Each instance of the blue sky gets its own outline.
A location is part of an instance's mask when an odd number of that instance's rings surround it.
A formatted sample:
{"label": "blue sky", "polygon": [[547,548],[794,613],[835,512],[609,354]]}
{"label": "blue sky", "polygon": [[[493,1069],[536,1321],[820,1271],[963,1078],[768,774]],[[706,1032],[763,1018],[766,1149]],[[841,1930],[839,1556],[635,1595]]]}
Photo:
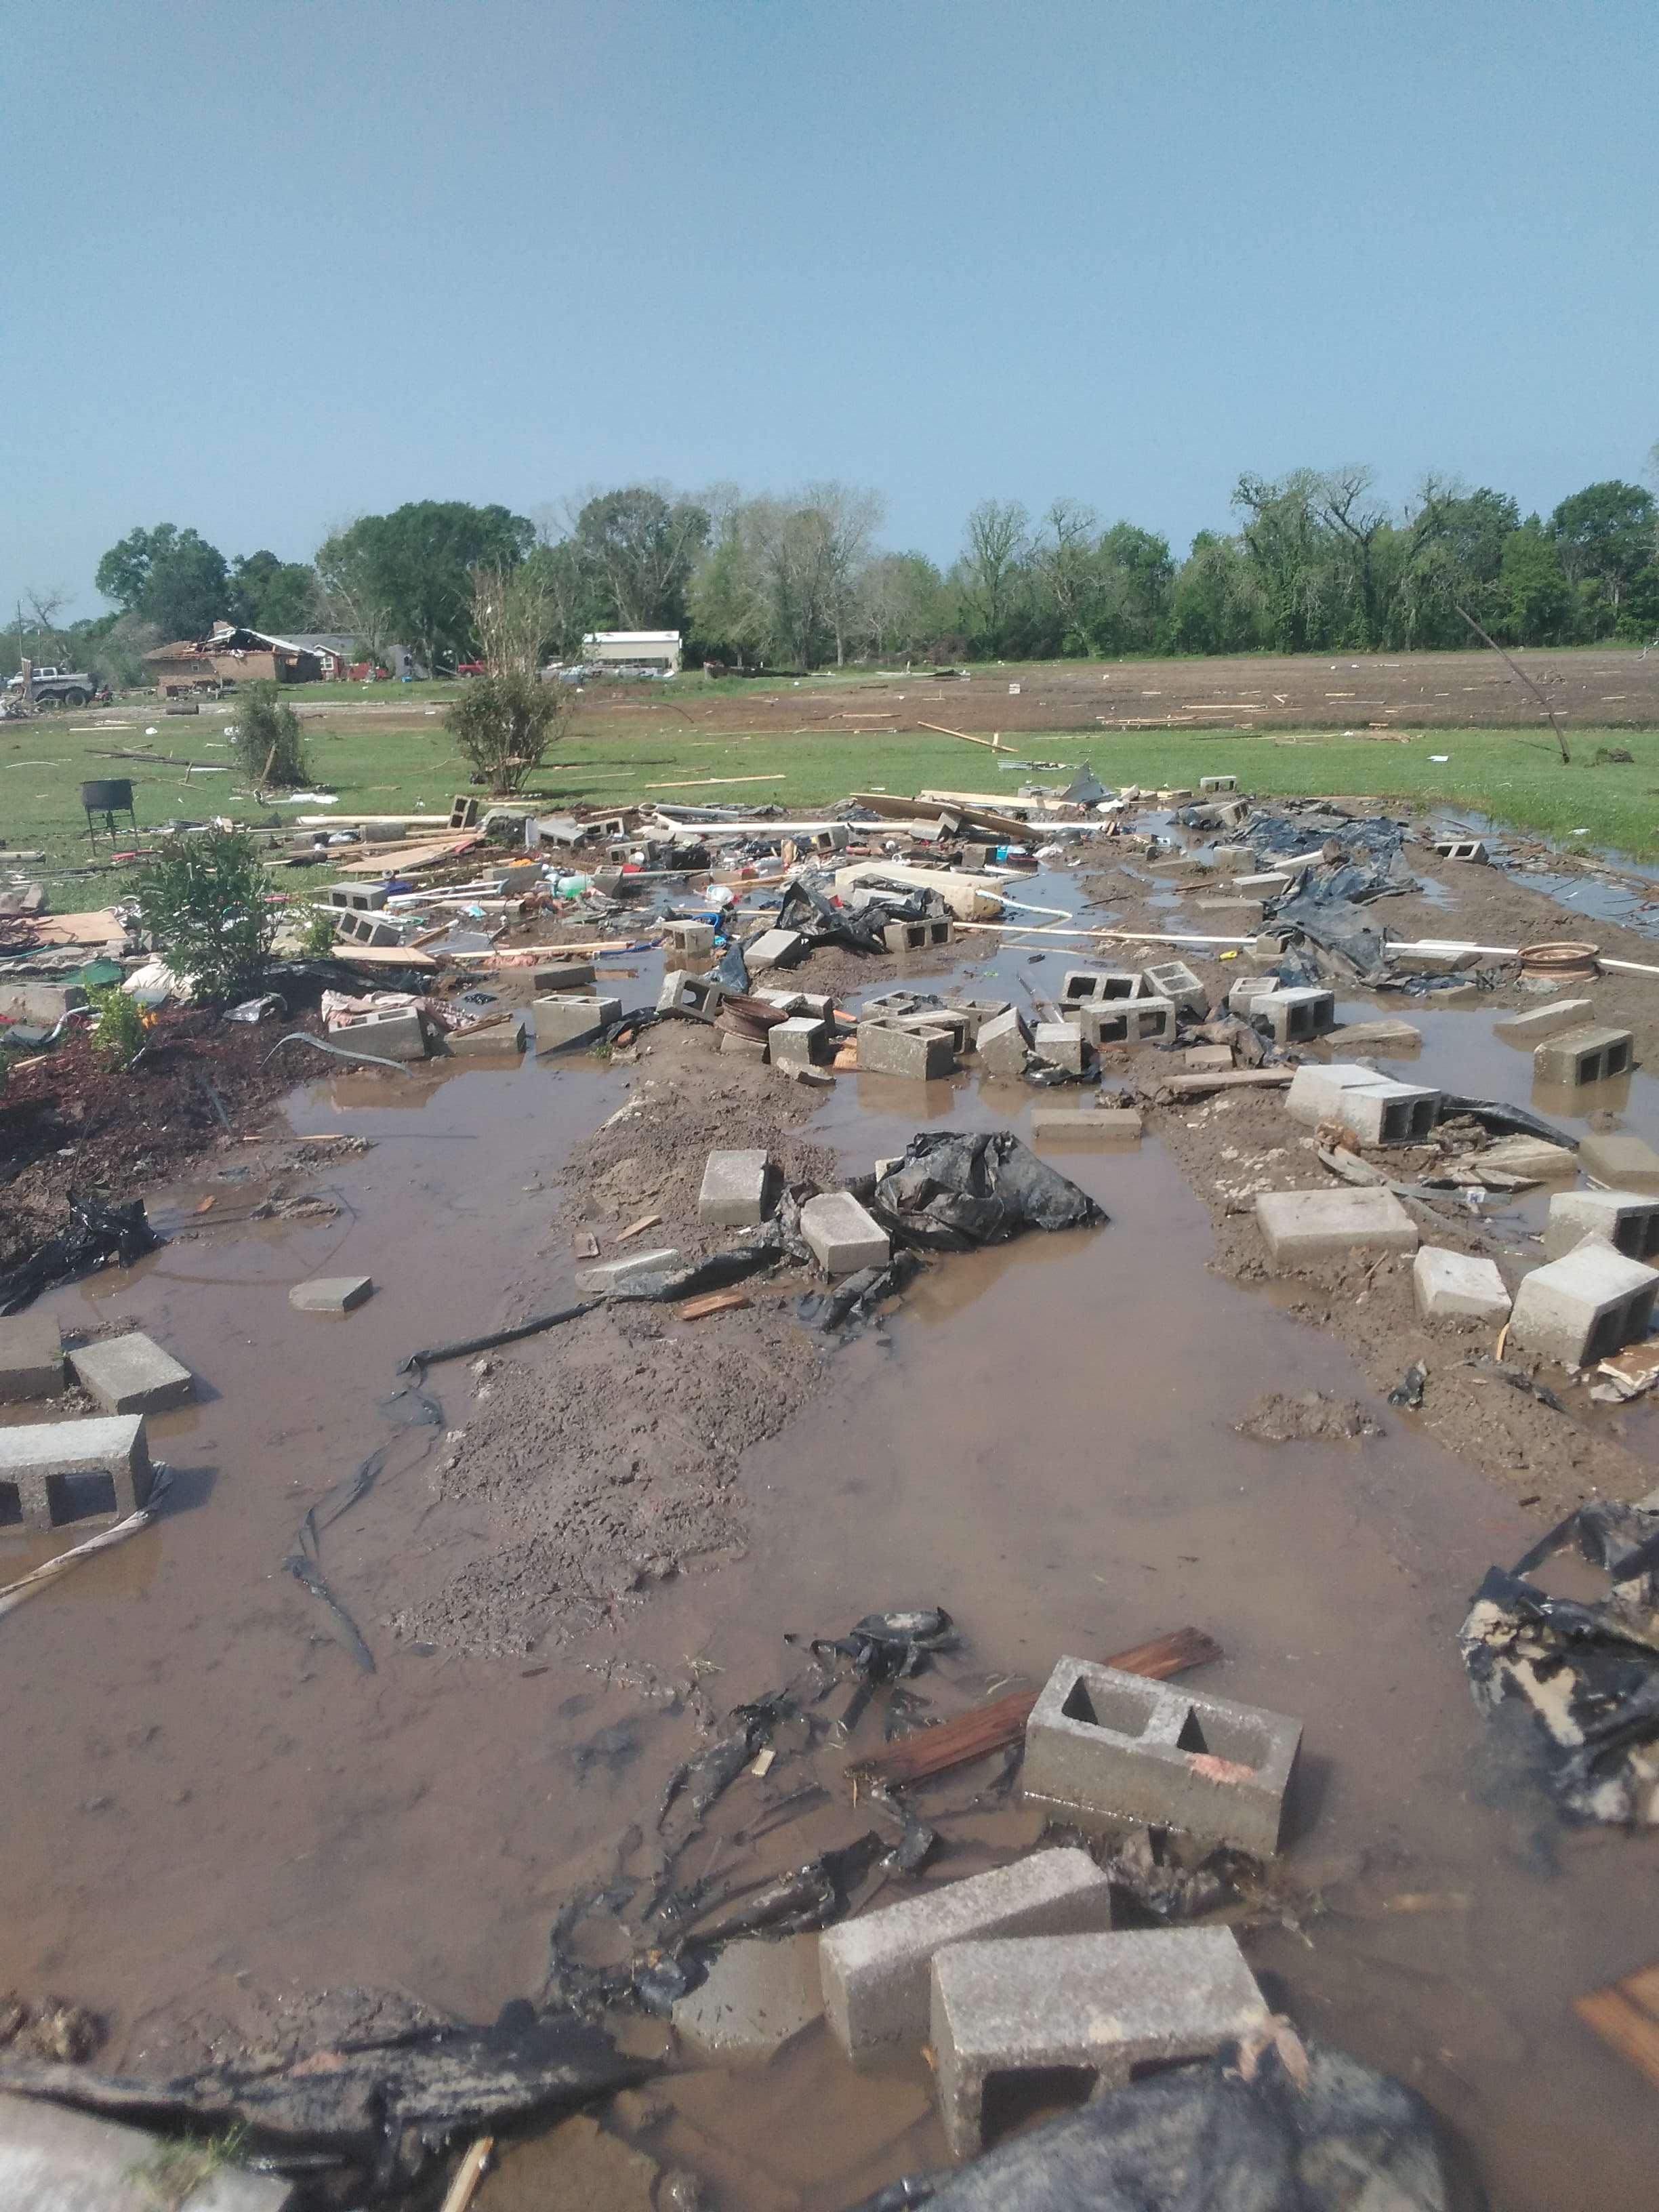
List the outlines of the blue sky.
{"label": "blue sky", "polygon": [[306,556],[333,522],[422,496],[499,500],[529,513],[580,488],[657,477],[775,489],[835,475],[886,495],[885,541],[948,558],[977,498],[1074,496],[1171,537],[1224,524],[1237,474],[1366,461],[1396,501],[1431,467],[1547,507],[1588,480],[1639,477],[1659,429],[1659,21],[1651,2],[1150,0],[456,0],[11,1],[0,183],[11,273],[0,316],[0,605],[23,586],[62,586],[89,613],[98,554],[136,523],[193,524],[225,550]]}

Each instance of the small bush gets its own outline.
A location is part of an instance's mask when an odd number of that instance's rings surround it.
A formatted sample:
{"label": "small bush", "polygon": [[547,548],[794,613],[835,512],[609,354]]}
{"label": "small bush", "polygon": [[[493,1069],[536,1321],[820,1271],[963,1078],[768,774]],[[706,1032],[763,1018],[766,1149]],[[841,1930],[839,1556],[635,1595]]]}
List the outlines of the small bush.
{"label": "small bush", "polygon": [[496,795],[519,791],[541,765],[550,746],[563,734],[572,703],[564,688],[520,671],[498,670],[473,679],[448,710],[448,724],[459,750],[477,779]]}
{"label": "small bush", "polygon": [[234,743],[239,764],[255,788],[301,788],[311,781],[301,726],[295,711],[281,699],[279,685],[270,681],[252,684],[239,697]]}
{"label": "small bush", "polygon": [[325,907],[313,906],[307,909],[300,925],[299,936],[301,952],[306,957],[322,958],[331,957],[335,948],[335,926],[332,910]]}
{"label": "small bush", "polygon": [[143,1013],[135,999],[117,985],[88,989],[88,998],[95,1017],[92,1030],[93,1050],[120,1069],[132,1066],[147,1042],[147,1030]]}
{"label": "small bush", "polygon": [[140,875],[137,892],[143,925],[160,954],[177,975],[193,978],[196,998],[219,1000],[249,995],[259,987],[269,959],[275,926],[258,842],[244,830],[216,829],[173,836]]}

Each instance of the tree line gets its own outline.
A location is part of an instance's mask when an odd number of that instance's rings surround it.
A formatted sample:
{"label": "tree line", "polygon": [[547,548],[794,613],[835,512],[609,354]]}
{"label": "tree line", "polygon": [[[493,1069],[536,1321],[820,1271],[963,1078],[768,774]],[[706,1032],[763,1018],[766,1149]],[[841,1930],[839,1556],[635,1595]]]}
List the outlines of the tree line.
{"label": "tree line", "polygon": [[1440,649],[1469,643],[1472,621],[1507,645],[1650,641],[1659,631],[1659,504],[1642,485],[1607,479],[1524,519],[1510,494],[1433,477],[1397,513],[1379,499],[1366,469],[1241,476],[1232,495],[1233,529],[1200,532],[1182,561],[1160,534],[1062,497],[1036,516],[1018,501],[986,500],[967,516],[960,552],[950,565],[882,545],[879,494],[834,481],[808,484],[792,495],[746,496],[730,485],[690,494],[659,484],[619,487],[530,519],[498,505],[421,501],[334,529],[309,562],[284,562],[266,550],[228,560],[195,531],[170,524],[131,532],[100,561],[95,580],[112,613],[58,629],[52,604],[38,596],[10,642],[37,659],[103,657],[122,681],[149,643],[203,634],[223,618],[278,635],[316,630],[349,634],[368,660],[398,643],[440,670],[479,650],[480,578],[513,579],[517,611],[549,656],[578,659],[585,635],[598,629],[680,629],[690,656],[741,667],[802,670],[852,662]]}

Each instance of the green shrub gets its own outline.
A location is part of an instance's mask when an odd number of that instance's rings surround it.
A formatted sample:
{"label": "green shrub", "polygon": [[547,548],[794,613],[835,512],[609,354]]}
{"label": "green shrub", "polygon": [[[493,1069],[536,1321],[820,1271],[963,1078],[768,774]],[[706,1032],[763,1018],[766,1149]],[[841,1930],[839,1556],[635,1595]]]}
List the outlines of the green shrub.
{"label": "green shrub", "polygon": [[332,956],[335,947],[335,927],[333,912],[326,907],[313,906],[307,909],[300,924],[299,935],[301,952],[306,957],[324,958]]}
{"label": "green shrub", "polygon": [[471,680],[461,696],[448,708],[448,725],[459,749],[475,775],[495,794],[507,794],[520,790],[541,765],[550,747],[563,734],[572,704],[566,689],[518,670],[497,670]]}
{"label": "green shrub", "polygon": [[147,1031],[142,1012],[134,998],[118,985],[88,989],[88,1000],[95,1014],[91,1040],[95,1052],[120,1069],[131,1066],[146,1045]]}
{"label": "green shrub", "polygon": [[238,697],[234,741],[237,759],[244,773],[256,788],[300,788],[310,782],[310,773],[301,727],[295,712],[281,699],[278,684],[268,681],[252,684]]}
{"label": "green shrub", "polygon": [[193,978],[196,998],[219,1001],[250,994],[260,987],[274,936],[274,913],[268,898],[268,883],[256,841],[244,830],[217,829],[173,836],[140,875],[137,893],[143,925],[158,951],[177,975]]}

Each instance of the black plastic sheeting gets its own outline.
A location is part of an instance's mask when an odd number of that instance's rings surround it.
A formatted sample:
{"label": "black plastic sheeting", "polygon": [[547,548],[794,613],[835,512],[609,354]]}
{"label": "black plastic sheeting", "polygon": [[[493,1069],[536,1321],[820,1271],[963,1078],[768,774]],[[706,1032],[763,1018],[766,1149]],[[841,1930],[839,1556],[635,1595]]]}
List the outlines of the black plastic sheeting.
{"label": "black plastic sheeting", "polygon": [[24,1310],[45,1290],[76,1279],[112,1261],[125,1267],[161,1246],[165,1241],[148,1223],[143,1201],[136,1200],[110,1206],[70,1197],[67,1226],[17,1266],[0,1276],[0,1315],[12,1316]]}
{"label": "black plastic sheeting", "polygon": [[885,951],[884,931],[890,921],[944,918],[944,908],[936,896],[922,890],[883,889],[878,885],[865,885],[866,902],[857,908],[842,905],[824,882],[800,874],[786,887],[770,926],[799,933],[811,949],[831,944],[855,952],[878,954]]}
{"label": "black plastic sheeting", "polygon": [[[1646,1827],[1659,1815],[1659,1510],[1595,1500],[1561,1522],[1510,1571],[1493,1567],[1486,1577],[1458,1636],[1476,1705],[1491,1718],[1509,1700],[1517,1700],[1534,1713],[1548,1786],[1561,1810],[1576,1820]],[[1569,1545],[1610,1576],[1607,1597],[1589,1602],[1550,1595],[1526,1578],[1542,1561]]]}
{"label": "black plastic sheeting", "polygon": [[1466,1116],[1477,1120],[1490,1133],[1498,1134],[1527,1134],[1570,1151],[1578,1150],[1579,1139],[1556,1128],[1553,1125],[1527,1109],[1504,1102],[1480,1100],[1443,1091],[1440,1115],[1441,1121]]}
{"label": "black plastic sheeting", "polygon": [[1005,1242],[1029,1229],[1052,1231],[1104,1224],[1109,1218],[1081,1188],[1039,1158],[1011,1132],[968,1133],[945,1130],[919,1133],[911,1138],[902,1160],[878,1178],[865,1178],[851,1187],[897,1244],[940,1250],[962,1250]]}
{"label": "black plastic sheeting", "polygon": [[884,1267],[866,1268],[836,1280],[824,1291],[806,1292],[799,1297],[794,1309],[797,1319],[805,1326],[824,1334],[860,1326],[877,1318],[880,1306],[889,1298],[901,1294],[922,1263],[915,1253],[900,1251]]}
{"label": "black plastic sheeting", "polygon": [[891,2212],[923,2204],[939,2212],[1450,2212],[1455,2198],[1428,2106],[1412,2091],[1345,2053],[1315,2041],[1303,2043],[1281,2022],[1275,2033],[1196,2066],[1176,2069],[1118,2091],[1007,2142],[957,2172],[906,2179],[863,2201],[856,2212]]}

